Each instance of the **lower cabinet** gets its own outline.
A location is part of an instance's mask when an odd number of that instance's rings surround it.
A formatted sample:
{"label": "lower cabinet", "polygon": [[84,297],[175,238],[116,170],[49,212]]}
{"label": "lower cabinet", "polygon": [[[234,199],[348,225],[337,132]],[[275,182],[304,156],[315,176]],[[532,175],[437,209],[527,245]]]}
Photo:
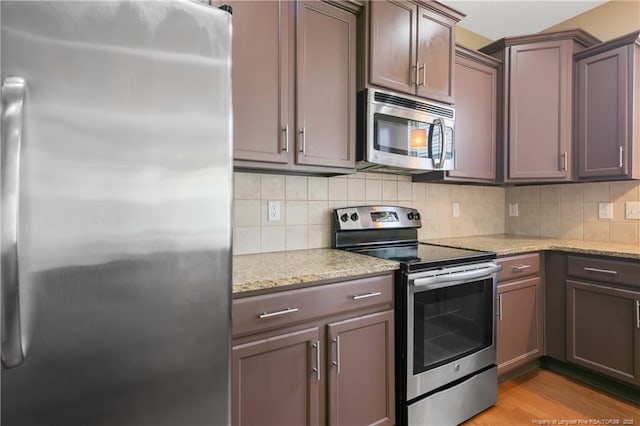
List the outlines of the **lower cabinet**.
{"label": "lower cabinet", "polygon": [[567,360],[571,362],[634,385],[640,385],[640,263],[608,260],[596,258],[569,256],[568,260],[569,278],[566,282],[567,302]]}
{"label": "lower cabinet", "polygon": [[502,375],[542,356],[543,348],[543,311],[541,305],[541,293],[540,262],[539,253],[525,255],[499,259],[498,261],[504,268],[498,275],[496,331],[498,375]]}
{"label": "lower cabinet", "polygon": [[232,349],[232,424],[240,426],[325,425],[395,425],[394,323],[393,316],[393,277],[386,275],[234,300],[234,341]]}

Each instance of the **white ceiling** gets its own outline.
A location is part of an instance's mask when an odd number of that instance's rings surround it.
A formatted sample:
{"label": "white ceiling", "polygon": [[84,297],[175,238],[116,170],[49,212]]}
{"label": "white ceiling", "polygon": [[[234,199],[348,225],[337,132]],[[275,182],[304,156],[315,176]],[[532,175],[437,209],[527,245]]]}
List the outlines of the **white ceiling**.
{"label": "white ceiling", "polygon": [[459,24],[461,27],[495,41],[503,37],[531,34],[539,32],[604,3],[607,0],[439,0],[443,3],[467,15]]}

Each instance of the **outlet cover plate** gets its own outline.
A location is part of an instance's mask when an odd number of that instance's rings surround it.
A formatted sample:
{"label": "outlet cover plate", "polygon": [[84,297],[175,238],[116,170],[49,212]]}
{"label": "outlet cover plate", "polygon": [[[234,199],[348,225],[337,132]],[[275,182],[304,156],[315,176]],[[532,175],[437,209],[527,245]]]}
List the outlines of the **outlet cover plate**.
{"label": "outlet cover plate", "polygon": [[271,221],[279,221],[281,218],[281,202],[279,201],[268,201],[268,220]]}
{"label": "outlet cover plate", "polygon": [[518,203],[509,203],[508,206],[508,213],[510,217],[515,217],[519,215],[518,208]]}
{"label": "outlet cover plate", "polygon": [[613,219],[613,203],[609,202],[603,202],[598,204],[598,218],[601,219]]}
{"label": "outlet cover plate", "polygon": [[631,219],[640,220],[640,202],[638,201],[631,201],[625,203],[625,219]]}

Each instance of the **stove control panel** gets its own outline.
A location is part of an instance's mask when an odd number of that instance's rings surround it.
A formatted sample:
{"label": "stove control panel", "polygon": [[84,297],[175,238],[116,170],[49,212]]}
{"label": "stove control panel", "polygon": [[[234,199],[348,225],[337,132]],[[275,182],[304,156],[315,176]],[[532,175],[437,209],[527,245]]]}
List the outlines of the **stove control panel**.
{"label": "stove control panel", "polygon": [[357,206],[353,207],[342,208],[334,210],[334,220],[336,225],[336,229],[340,231],[374,229],[388,229],[417,228],[421,228],[421,216],[418,210],[412,208],[395,206]]}

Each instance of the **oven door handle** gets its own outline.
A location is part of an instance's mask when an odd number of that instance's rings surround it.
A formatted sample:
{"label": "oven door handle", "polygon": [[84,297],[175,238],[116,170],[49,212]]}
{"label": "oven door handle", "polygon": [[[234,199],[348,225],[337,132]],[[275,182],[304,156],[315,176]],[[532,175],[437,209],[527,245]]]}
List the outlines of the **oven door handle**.
{"label": "oven door handle", "polygon": [[474,270],[441,274],[418,278],[408,281],[415,287],[429,287],[429,289],[434,289],[449,286],[454,282],[461,284],[480,278],[488,278],[502,269],[502,265],[487,265],[487,266]]}

